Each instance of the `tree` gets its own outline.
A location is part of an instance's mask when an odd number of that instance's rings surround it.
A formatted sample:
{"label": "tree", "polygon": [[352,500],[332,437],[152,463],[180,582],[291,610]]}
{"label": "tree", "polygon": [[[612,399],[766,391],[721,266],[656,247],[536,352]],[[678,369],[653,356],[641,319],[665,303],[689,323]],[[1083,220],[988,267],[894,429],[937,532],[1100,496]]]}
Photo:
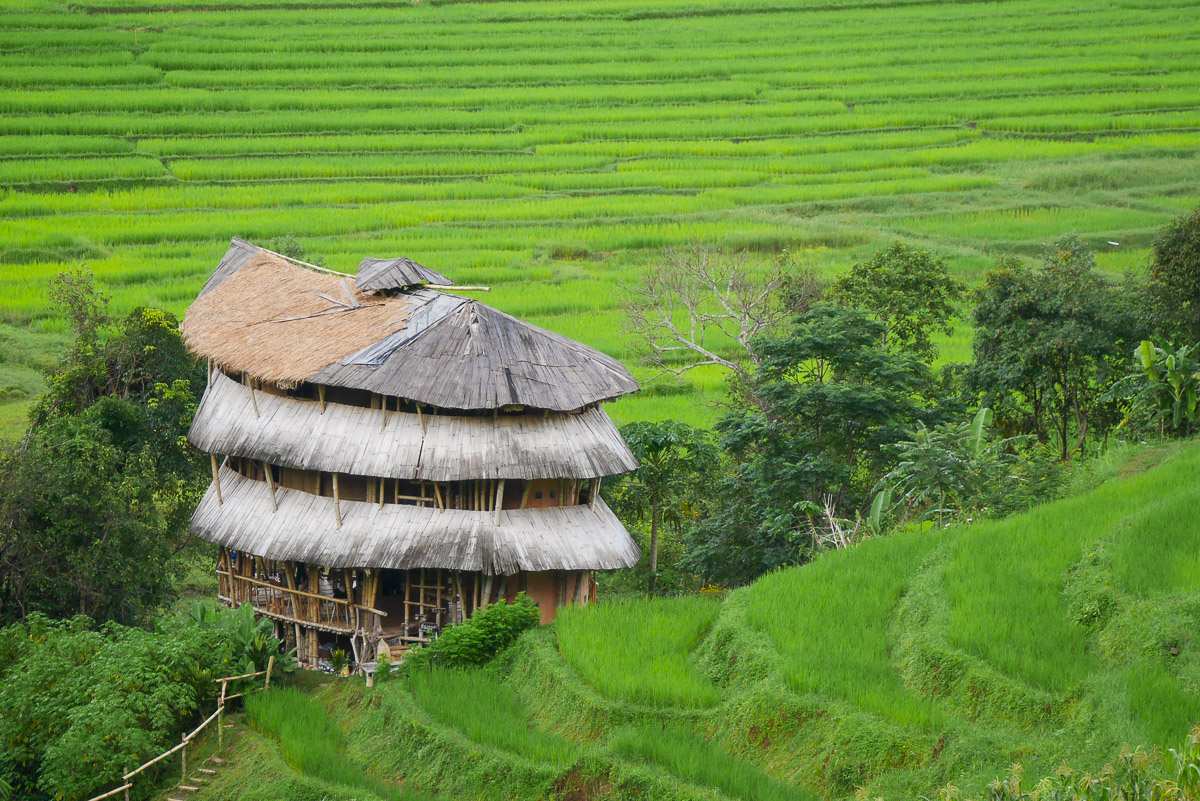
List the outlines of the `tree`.
{"label": "tree", "polygon": [[897,242],[865,262],[857,263],[834,283],[831,289],[832,297],[844,305],[865,310],[884,326],[880,343],[894,353],[907,352],[930,361],[937,353],[931,337],[935,333],[950,333],[957,306],[964,297],[964,285],[949,275],[945,263],[927,251]]}
{"label": "tree", "polygon": [[22,619],[36,610],[56,617],[80,613],[96,618],[138,623],[154,610],[171,588],[175,555],[191,541],[186,535],[187,520],[206,483],[206,470],[186,439],[204,374],[184,349],[174,317],[158,310],[137,309],[117,326],[107,319],[100,296],[89,286],[90,274],[77,270],[58,280],[56,293],[72,324],[75,342],[49,377],[48,389],[31,414],[32,426],[21,444],[0,452],[0,623]]}
{"label": "tree", "polygon": [[1200,207],[1175,219],[1161,230],[1153,245],[1150,272],[1152,284],[1156,288],[1166,335],[1179,341],[1194,342],[1200,339]]}
{"label": "tree", "polygon": [[733,463],[718,487],[711,512],[690,535],[691,563],[700,573],[727,581],[744,581],[778,565],[799,561],[816,546],[817,535],[813,509],[866,509],[875,483],[886,471],[888,457],[885,447],[904,437],[905,431],[931,412],[927,393],[932,383],[927,365],[913,354],[892,352],[881,344],[885,326],[862,311],[823,301],[797,317],[787,335],[760,340],[754,345],[761,358],[759,369],[745,380],[734,400],[738,405],[717,423],[720,441]]}
{"label": "tree", "polygon": [[1068,235],[1046,249],[1043,267],[1035,271],[1007,258],[985,276],[973,315],[975,333],[969,384],[982,395],[983,404],[995,410],[997,424],[1009,434],[1032,433],[1041,442],[1055,441],[1062,461],[1084,446],[1089,435],[1106,433],[1121,419],[1116,405],[1104,396],[1131,345],[1142,338],[1137,314],[1124,289],[1095,272],[1091,250],[1075,235]]}
{"label": "tree", "polygon": [[621,480],[612,493],[612,503],[618,514],[650,517],[650,536],[648,594],[654,594],[658,567],[659,533],[664,523],[680,526],[689,508],[695,509],[705,476],[710,476],[719,459],[719,454],[707,433],[683,423],[671,420],[658,422],[633,422],[622,427],[621,434],[639,462],[639,467]]}
{"label": "tree", "polygon": [[667,250],[663,262],[643,272],[641,285],[628,289],[627,326],[641,361],[663,372],[678,375],[701,366],[714,365],[744,376],[747,364],[757,363],[758,358],[751,343],[797,311],[810,305],[822,292],[819,281],[810,273],[792,273],[782,258],[766,264],[755,263],[744,253],[726,255],[696,244],[687,250]]}

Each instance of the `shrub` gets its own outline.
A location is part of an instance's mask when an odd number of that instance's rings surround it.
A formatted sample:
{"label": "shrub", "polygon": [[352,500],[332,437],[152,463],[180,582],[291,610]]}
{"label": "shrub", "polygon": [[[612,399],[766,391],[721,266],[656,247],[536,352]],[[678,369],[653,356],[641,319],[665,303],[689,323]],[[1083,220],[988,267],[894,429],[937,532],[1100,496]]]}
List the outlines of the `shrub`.
{"label": "shrub", "polygon": [[483,664],[513,642],[524,631],[540,623],[540,611],[534,602],[521,592],[512,605],[502,600],[484,610],[477,612],[464,622],[447,630],[436,640],[425,648],[417,649],[410,653],[405,664],[410,669],[436,664],[445,667],[464,667]]}

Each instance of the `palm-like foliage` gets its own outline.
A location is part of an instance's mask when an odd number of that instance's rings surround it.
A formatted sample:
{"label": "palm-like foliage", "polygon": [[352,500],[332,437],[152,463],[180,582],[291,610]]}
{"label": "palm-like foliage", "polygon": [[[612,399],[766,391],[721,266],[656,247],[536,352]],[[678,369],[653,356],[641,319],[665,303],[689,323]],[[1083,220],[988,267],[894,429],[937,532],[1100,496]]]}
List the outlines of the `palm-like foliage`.
{"label": "palm-like foliage", "polygon": [[992,416],[991,409],[981,408],[970,423],[946,423],[930,429],[920,422],[909,440],[900,442],[894,447],[900,462],[884,478],[881,484],[892,488],[897,498],[919,522],[935,519],[939,528],[963,517],[970,518],[985,511],[990,497],[1000,484],[1012,476],[1012,467],[1019,460],[1014,448],[1029,437],[1012,437],[989,441],[988,431]]}
{"label": "palm-like foliage", "polygon": [[1200,391],[1200,366],[1195,355],[1200,345],[1182,346],[1171,352],[1155,345],[1151,340],[1142,341],[1134,354],[1138,367],[1134,372],[1117,382],[1109,391],[1108,397],[1129,402],[1129,412],[1123,424],[1139,418],[1159,430],[1160,439],[1167,434],[1186,436],[1195,432],[1200,421],[1200,407],[1197,402]]}

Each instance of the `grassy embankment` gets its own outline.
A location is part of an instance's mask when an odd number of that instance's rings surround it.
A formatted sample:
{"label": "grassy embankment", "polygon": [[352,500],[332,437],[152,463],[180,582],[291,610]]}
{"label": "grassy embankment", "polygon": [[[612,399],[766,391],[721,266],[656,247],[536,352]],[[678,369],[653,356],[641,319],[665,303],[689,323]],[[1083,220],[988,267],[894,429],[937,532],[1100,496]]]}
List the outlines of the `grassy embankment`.
{"label": "grassy embankment", "polygon": [[[1200,581],[1195,570],[1200,537],[1188,516],[1199,500],[1200,443],[1175,446],[1131,449],[1110,459],[1087,491],[1011,518],[938,532],[908,530],[768,576],[725,597],[627,601],[568,611],[554,626],[529,633],[488,670],[437,672],[367,690],[355,681],[337,682],[315,695],[344,736],[343,758],[372,781],[458,798],[633,798],[700,799],[850,798],[859,787],[888,799],[909,799],[949,782],[973,792],[1018,762],[1029,780],[1050,773],[1061,763],[1092,771],[1112,760],[1122,745],[1175,746],[1200,718]],[[257,771],[260,749],[243,755],[240,745],[233,755],[233,777]],[[318,733],[323,723],[298,727]]]}
{"label": "grassy embankment", "polygon": [[[1079,0],[1010,0],[987,4],[872,3],[753,0],[699,6],[689,0],[400,4],[320,0],[298,13],[286,3],[174,0],[13,0],[0,13],[0,322],[36,334],[34,350],[24,356],[0,339],[0,431],[16,435],[27,399],[36,395],[38,358],[59,351],[62,323],[48,318],[43,282],[64,268],[86,261],[113,294],[118,313],[143,303],[182,313],[234,234],[260,241],[291,233],[332,267],[352,271],[361,257],[407,253],[465,283],[492,285],[489,303],[633,361],[621,324],[623,291],[664,248],[699,239],[721,247],[749,249],[831,275],[895,238],[934,248],[962,276],[972,280],[1002,252],[1031,257],[1045,240],[1075,229],[1100,248],[1101,267],[1114,274],[1142,267],[1155,228],[1197,203],[1200,64],[1192,57],[1200,25],[1189,2],[1157,0],[1099,8]],[[670,417],[706,424],[716,414],[702,401],[721,387],[719,372],[664,383],[613,406],[617,420]],[[970,333],[964,328],[944,342],[943,359],[964,360]]]}

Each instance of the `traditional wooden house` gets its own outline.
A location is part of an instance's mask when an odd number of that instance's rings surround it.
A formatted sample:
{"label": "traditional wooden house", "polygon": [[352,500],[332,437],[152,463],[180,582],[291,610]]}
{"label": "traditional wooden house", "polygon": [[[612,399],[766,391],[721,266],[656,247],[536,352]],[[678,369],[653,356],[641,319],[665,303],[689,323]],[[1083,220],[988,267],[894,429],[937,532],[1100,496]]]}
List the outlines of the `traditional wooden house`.
{"label": "traditional wooden house", "polygon": [[596,594],[593,572],[633,566],[640,551],[599,495],[600,477],[631,471],[637,463],[600,404],[638,388],[618,360],[449,291],[450,280],[408,259],[364,260],[356,278],[306,265],[236,239],[186,314],[181,329],[189,350],[208,362],[209,382],[188,438],[211,454],[212,484],[193,515],[191,532],[219,546],[219,597],[226,604],[252,603],[259,614],[271,618],[307,665],[335,646],[369,662],[382,641],[393,647],[420,643],[494,602],[524,591],[540,605],[546,623],[561,604],[590,602]]}

